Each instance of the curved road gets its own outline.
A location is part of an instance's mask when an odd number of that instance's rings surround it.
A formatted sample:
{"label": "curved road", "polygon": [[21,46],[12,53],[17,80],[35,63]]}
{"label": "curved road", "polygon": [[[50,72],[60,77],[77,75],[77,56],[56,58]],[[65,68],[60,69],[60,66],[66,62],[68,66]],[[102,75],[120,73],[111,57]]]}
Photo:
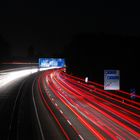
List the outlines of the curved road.
{"label": "curved road", "polygon": [[139,113],[140,109],[140,105],[139,101],[140,97],[138,96],[136,101],[129,100],[129,93],[122,91],[118,91],[114,93],[110,92],[104,91],[102,85],[92,82],[86,83],[81,79],[67,74],[61,69],[55,69],[44,71],[38,72],[37,68],[23,68],[17,70],[17,69],[6,71],[1,71],[0,74],[0,132],[0,140],[26,140],[30,139],[35,140],[102,140],[140,140],[140,115]]}

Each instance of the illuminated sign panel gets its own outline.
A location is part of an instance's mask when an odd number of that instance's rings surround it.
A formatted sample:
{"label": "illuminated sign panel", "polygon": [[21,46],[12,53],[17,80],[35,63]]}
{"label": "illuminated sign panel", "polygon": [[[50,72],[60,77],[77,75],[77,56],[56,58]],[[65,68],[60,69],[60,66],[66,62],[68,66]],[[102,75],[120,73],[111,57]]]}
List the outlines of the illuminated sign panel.
{"label": "illuminated sign panel", "polygon": [[60,68],[65,67],[65,60],[62,58],[39,58],[39,67],[42,68],[56,67]]}
{"label": "illuminated sign panel", "polygon": [[119,90],[120,88],[120,71],[118,70],[104,70],[104,90]]}

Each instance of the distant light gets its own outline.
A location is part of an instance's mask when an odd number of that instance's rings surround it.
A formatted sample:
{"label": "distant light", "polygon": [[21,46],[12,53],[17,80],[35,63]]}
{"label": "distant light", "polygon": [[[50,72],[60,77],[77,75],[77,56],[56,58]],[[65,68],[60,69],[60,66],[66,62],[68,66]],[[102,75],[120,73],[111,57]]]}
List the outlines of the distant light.
{"label": "distant light", "polygon": [[86,84],[88,81],[88,77],[86,77],[85,80]]}

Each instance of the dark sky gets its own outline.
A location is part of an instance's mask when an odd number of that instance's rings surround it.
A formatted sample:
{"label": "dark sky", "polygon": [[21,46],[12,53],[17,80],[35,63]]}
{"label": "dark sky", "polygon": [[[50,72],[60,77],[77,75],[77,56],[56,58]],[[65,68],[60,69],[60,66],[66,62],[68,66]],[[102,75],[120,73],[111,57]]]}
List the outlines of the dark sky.
{"label": "dark sky", "polygon": [[5,1],[0,4],[0,34],[8,43],[11,48],[11,56],[27,56],[28,54],[27,49],[32,45],[35,49],[35,53],[50,55],[56,54],[58,52],[61,54],[66,46],[71,42],[74,35],[80,32],[101,32],[115,34],[134,35],[139,36],[140,30],[140,20],[139,15],[140,11],[139,10],[138,3],[126,1],[121,2],[117,1],[105,1],[101,0],[95,1],[58,1],[54,0],[50,1],[29,1],[22,0],[18,1]]}
{"label": "dark sky", "polygon": [[89,0],[83,1],[79,0],[63,1],[58,0],[32,1],[19,0],[15,1],[0,1],[0,60],[16,58],[24,58],[29,59],[29,56],[46,57],[61,56],[66,55],[68,67],[71,71],[86,75],[88,74],[93,80],[103,81],[103,70],[113,68],[121,70],[121,81],[126,88],[134,86],[139,87],[138,83],[139,79],[138,77],[139,53],[138,47],[140,46],[140,12],[139,3],[135,1],[115,1],[95,0],[97,1]]}

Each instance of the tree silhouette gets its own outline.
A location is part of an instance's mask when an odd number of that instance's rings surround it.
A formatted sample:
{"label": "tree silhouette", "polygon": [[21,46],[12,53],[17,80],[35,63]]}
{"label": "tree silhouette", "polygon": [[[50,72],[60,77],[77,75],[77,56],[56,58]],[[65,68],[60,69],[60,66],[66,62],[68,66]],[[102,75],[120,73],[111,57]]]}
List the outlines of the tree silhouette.
{"label": "tree silhouette", "polygon": [[11,47],[10,47],[8,42],[6,41],[5,40],[1,35],[0,37],[0,61],[9,60],[11,57]]}
{"label": "tree silhouette", "polygon": [[35,56],[35,50],[33,46],[31,46],[33,45],[29,46],[28,51],[28,55],[31,59],[32,58]]}

